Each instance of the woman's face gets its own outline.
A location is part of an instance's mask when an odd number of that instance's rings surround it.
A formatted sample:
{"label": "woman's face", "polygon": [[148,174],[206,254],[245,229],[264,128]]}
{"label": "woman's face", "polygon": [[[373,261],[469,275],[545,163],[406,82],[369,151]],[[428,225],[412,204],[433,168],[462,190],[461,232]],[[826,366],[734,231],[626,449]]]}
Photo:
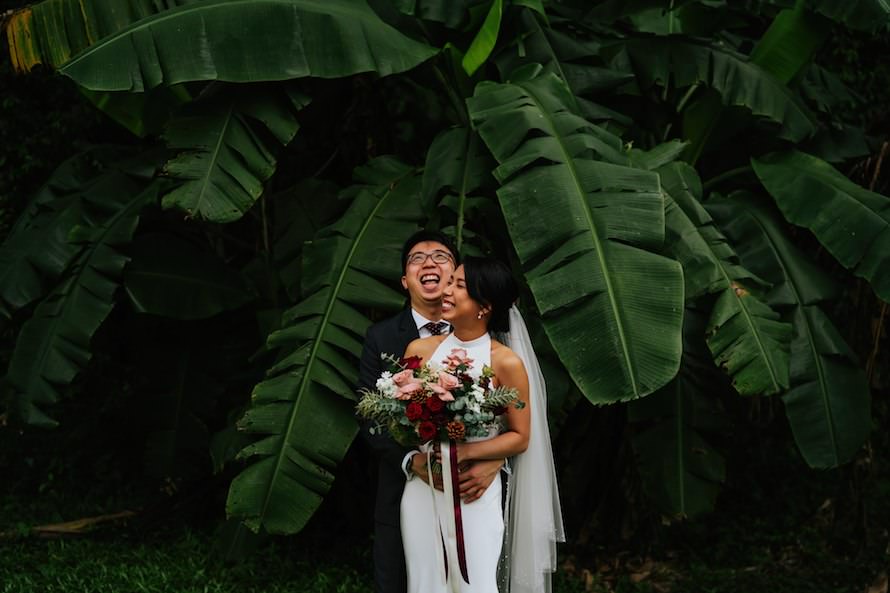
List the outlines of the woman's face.
{"label": "woman's face", "polygon": [[449,283],[443,292],[442,309],[442,317],[453,324],[457,321],[465,319],[476,319],[483,307],[468,294],[466,286],[465,270],[462,264],[454,272]]}

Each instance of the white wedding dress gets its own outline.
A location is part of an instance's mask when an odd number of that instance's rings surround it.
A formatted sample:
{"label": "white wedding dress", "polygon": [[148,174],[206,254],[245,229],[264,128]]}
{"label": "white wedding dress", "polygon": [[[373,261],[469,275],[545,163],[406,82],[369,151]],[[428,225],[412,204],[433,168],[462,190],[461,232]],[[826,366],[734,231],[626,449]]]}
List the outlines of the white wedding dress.
{"label": "white wedding dress", "polygon": [[[401,502],[401,528],[407,569],[408,593],[498,593],[497,572],[503,543],[504,527],[501,479],[499,475],[480,498],[468,504],[460,502],[469,585],[460,575],[456,542],[446,523],[446,510],[450,504],[441,491],[432,489],[420,479],[413,479],[406,483]],[[453,348],[464,348],[473,362],[469,373],[477,379],[484,365],[491,365],[491,338],[486,334],[467,343],[450,334],[437,348],[431,359],[434,364],[444,366],[442,362]]]}

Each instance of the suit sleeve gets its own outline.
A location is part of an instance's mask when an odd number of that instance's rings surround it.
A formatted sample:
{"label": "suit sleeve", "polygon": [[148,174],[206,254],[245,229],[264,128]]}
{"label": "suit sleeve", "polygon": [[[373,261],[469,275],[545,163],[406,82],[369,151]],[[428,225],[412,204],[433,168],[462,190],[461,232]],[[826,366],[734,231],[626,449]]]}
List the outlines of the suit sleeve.
{"label": "suit sleeve", "polygon": [[[359,418],[360,428],[359,432],[364,441],[369,445],[374,454],[382,464],[401,470],[402,461],[410,448],[399,445],[387,433],[379,433],[371,434],[370,429],[376,426],[374,422],[364,418]],[[379,344],[378,333],[373,326],[368,330],[364,343],[360,360],[359,389],[372,389],[383,369]]]}
{"label": "suit sleeve", "polygon": [[364,342],[360,360],[359,378],[358,389],[372,389],[375,385],[377,379],[382,371],[382,362],[380,356],[380,348],[378,344],[377,333],[373,325],[368,331]]}

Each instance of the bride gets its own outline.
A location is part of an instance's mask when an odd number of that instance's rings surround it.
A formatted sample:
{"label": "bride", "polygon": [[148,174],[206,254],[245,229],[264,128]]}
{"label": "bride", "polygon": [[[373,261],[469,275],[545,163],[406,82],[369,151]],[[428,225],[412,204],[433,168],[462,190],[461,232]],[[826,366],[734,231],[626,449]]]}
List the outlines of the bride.
{"label": "bride", "polygon": [[[493,368],[495,384],[516,388],[520,399],[526,404],[521,410],[509,405],[502,430],[480,439],[470,439],[456,445],[456,472],[467,461],[508,458],[511,476],[506,485],[506,500],[502,506],[504,484],[499,475],[485,492],[466,492],[455,508],[445,494],[418,480],[407,481],[401,501],[401,526],[408,577],[408,593],[498,593],[499,580],[502,593],[542,593],[550,591],[550,573],[556,569],[555,541],[564,541],[564,537],[546,418],[546,404],[543,380],[521,316],[513,305],[518,293],[509,268],[494,259],[467,257],[454,274],[443,294],[442,317],[452,325],[452,334],[416,340],[409,345],[404,356],[418,356],[439,366],[455,348],[463,349],[473,362],[469,373],[477,379],[484,365]],[[449,454],[437,449],[429,455],[449,467]],[[508,332],[505,340],[510,347],[490,337],[490,333]]]}

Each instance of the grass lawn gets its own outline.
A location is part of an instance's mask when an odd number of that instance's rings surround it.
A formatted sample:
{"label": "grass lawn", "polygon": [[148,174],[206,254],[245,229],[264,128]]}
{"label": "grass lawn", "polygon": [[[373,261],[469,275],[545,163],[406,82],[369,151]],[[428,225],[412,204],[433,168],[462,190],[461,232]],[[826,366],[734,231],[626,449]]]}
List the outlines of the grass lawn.
{"label": "grass lawn", "polygon": [[[338,513],[319,513],[298,536],[270,538],[252,554],[236,555],[241,561],[226,564],[215,551],[225,489],[203,489],[185,498],[170,498],[158,509],[158,491],[113,486],[130,483],[113,472],[116,465],[100,465],[112,478],[104,481],[82,473],[86,463],[73,464],[54,458],[38,472],[28,470],[31,459],[13,454],[23,447],[0,446],[0,468],[6,469],[0,481],[0,593],[77,593],[372,592],[371,538],[359,526],[346,535],[349,519]],[[561,547],[561,564],[554,578],[553,593],[888,593],[886,578],[890,561],[890,469],[881,456],[853,492],[854,470],[816,472],[782,462],[758,462],[757,473],[738,472],[727,483],[715,513],[667,527],[657,525],[657,517],[632,540],[612,543],[573,541]],[[131,519],[104,524],[82,536],[52,539],[27,536],[28,527],[100,515],[130,508],[153,509]]]}
{"label": "grass lawn", "polygon": [[[23,538],[0,545],[0,593],[138,592],[153,593],[262,593],[307,592],[355,593],[372,591],[370,541],[348,540],[336,545],[307,537],[274,538],[239,563],[222,563],[214,552],[215,536],[212,531],[188,527],[166,528],[143,537],[132,525],[104,528],[85,537],[61,539]],[[705,523],[682,527],[669,533],[672,547],[641,556],[625,550],[604,550],[582,557],[565,553],[562,566],[554,579],[554,593],[664,593],[669,591],[687,593],[886,593],[880,586],[881,565],[886,570],[887,556],[876,553],[839,554],[828,549],[815,531],[772,530],[772,541],[765,541],[763,525],[751,525],[747,531],[739,524],[720,528],[710,546],[706,542],[714,526]]]}

